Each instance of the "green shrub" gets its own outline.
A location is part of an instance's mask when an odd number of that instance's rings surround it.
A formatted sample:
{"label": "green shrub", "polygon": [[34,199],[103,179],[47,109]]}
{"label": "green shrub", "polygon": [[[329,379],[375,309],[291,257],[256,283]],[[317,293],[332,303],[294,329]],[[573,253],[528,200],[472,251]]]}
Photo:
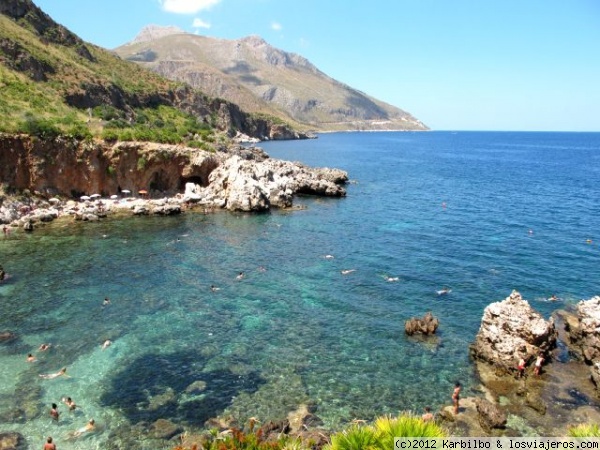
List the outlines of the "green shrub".
{"label": "green shrub", "polygon": [[337,433],[331,436],[331,444],[325,447],[328,450],[375,450],[380,448],[378,438],[373,427],[367,426],[353,425],[348,429]]}
{"label": "green shrub", "polygon": [[56,125],[55,121],[49,119],[39,118],[31,115],[27,115],[24,121],[19,124],[19,131],[27,134],[45,139],[50,139],[55,138],[61,134],[60,128]]}
{"label": "green shrub", "polygon": [[101,136],[105,141],[110,141],[108,142],[116,141],[119,139],[119,135],[117,131],[112,129],[104,129]]}
{"label": "green shrub", "polygon": [[146,166],[148,161],[147,160],[144,156],[142,156],[138,158],[137,163],[137,170],[140,171],[144,170],[144,169]]}
{"label": "green shrub", "polygon": [[396,418],[387,416],[380,417],[376,420],[374,425],[367,425],[361,426],[355,425],[344,431],[335,434],[331,436],[331,444],[325,447],[328,450],[352,450],[356,449],[381,450],[394,449],[395,437],[445,437],[448,435],[445,430],[433,422],[425,422],[419,417],[409,414],[404,414]]}
{"label": "green shrub", "polygon": [[600,429],[599,425],[595,424],[581,424],[576,426],[570,427],[568,431],[568,436],[576,438],[591,437],[600,437]]}
{"label": "green shrub", "polygon": [[92,134],[88,128],[87,125],[81,122],[77,122],[68,129],[66,134],[71,137],[82,140],[87,139],[92,139]]}
{"label": "green shrub", "polygon": [[379,443],[380,449],[389,448],[394,448],[395,437],[428,437],[432,438],[439,437],[446,437],[447,433],[438,425],[434,422],[430,421],[424,421],[419,417],[409,414],[404,414],[395,418],[387,416],[379,417],[376,421],[374,427]]}

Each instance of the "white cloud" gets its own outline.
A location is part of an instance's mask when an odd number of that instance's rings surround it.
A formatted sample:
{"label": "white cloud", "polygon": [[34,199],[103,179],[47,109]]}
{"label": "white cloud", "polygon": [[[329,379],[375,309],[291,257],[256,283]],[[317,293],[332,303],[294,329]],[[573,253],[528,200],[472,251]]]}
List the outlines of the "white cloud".
{"label": "white cloud", "polygon": [[211,28],[211,24],[206,22],[199,18],[195,18],[193,22],[192,27],[197,28],[203,28],[207,29]]}
{"label": "white cloud", "polygon": [[275,31],[281,31],[283,27],[282,26],[280,23],[276,22],[272,22],[271,25],[271,29]]}
{"label": "white cloud", "polygon": [[180,14],[195,14],[201,11],[210,9],[213,6],[219,3],[222,0],[159,0],[162,6],[163,10],[168,12]]}

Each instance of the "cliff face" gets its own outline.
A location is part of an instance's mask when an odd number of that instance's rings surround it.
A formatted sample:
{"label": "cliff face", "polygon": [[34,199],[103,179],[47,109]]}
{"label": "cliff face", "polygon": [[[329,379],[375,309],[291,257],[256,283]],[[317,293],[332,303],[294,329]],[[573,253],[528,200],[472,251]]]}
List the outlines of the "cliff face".
{"label": "cliff face", "polygon": [[111,144],[101,142],[81,141],[59,138],[47,142],[21,135],[13,136],[0,134],[0,179],[8,186],[18,189],[26,189],[48,195],[63,195],[73,197],[88,194],[98,193],[106,196],[117,193],[119,189],[126,189],[136,193],[142,189],[171,195],[182,190],[187,182],[203,185],[207,185],[210,172],[219,165],[219,156],[205,151],[170,145],[134,142]]}

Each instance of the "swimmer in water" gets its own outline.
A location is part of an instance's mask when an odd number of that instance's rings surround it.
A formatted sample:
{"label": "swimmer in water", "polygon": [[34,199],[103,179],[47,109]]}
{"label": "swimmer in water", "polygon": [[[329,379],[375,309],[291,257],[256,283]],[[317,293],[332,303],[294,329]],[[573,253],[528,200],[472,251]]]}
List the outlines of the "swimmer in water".
{"label": "swimmer in water", "polygon": [[67,373],[66,375],[67,367],[63,368],[59,371],[55,373],[49,374],[41,374],[38,376],[44,379],[53,379],[62,376],[66,376],[68,377]]}
{"label": "swimmer in water", "polygon": [[96,427],[95,426],[95,421],[94,419],[90,419],[87,424],[83,427],[77,430],[72,432],[71,435],[74,439],[81,436],[87,433],[94,431]]}
{"label": "swimmer in water", "polygon": [[63,398],[62,401],[69,409],[69,411],[72,411],[76,409],[76,405],[74,401],[73,401],[71,397],[65,397],[67,398]]}
{"label": "swimmer in water", "polygon": [[111,344],[112,346],[112,341],[107,339],[102,345],[102,350],[104,350],[110,346]]}
{"label": "swimmer in water", "polygon": [[244,272],[239,272],[239,273],[236,277],[237,280],[239,280],[243,279],[245,275],[244,276]]}

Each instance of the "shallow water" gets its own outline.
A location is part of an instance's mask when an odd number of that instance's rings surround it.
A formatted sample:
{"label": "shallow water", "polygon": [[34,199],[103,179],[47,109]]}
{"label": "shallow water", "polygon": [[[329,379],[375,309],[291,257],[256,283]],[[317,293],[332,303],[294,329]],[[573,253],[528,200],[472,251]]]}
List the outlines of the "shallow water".
{"label": "shallow water", "polygon": [[[303,402],[313,402],[327,427],[336,428],[353,419],[447,404],[455,380],[463,381],[466,396],[474,380],[468,354],[486,304],[505,298],[516,288],[546,317],[555,309],[598,294],[600,259],[598,228],[600,221],[600,134],[500,133],[341,133],[321,136],[318,140],[265,144],[264,149],[274,157],[345,169],[353,180],[344,199],[297,198],[306,210],[258,215],[185,213],[182,217],[132,219],[83,224],[55,224],[29,235],[15,233],[8,239],[0,239],[0,262],[13,277],[0,288],[0,329],[18,333],[18,342],[0,346],[0,431],[18,430],[35,446],[51,433],[61,448],[107,448],[109,440],[116,446],[136,433],[128,426],[167,418],[190,429],[201,427],[208,418],[231,413],[242,422],[252,415],[262,420],[282,417]],[[405,337],[403,321],[431,310],[441,321],[438,339],[424,342]],[[57,426],[48,416],[50,404],[70,395],[81,408],[71,415],[61,403],[62,417]],[[100,426],[99,432],[84,439],[66,441],[67,433],[84,425],[91,416]],[[55,372],[66,365],[70,377],[43,381],[38,374]],[[185,392],[194,381],[206,382],[205,391]],[[54,344],[48,352],[35,351],[43,341]],[[445,285],[453,290],[446,296],[435,295]],[[28,352],[36,353],[38,362],[25,362]],[[114,342],[106,350],[100,348],[106,338]],[[545,301],[552,293],[561,298],[559,302]],[[104,297],[110,297],[111,305],[102,307]],[[387,282],[385,276],[398,277],[398,282]]]}

